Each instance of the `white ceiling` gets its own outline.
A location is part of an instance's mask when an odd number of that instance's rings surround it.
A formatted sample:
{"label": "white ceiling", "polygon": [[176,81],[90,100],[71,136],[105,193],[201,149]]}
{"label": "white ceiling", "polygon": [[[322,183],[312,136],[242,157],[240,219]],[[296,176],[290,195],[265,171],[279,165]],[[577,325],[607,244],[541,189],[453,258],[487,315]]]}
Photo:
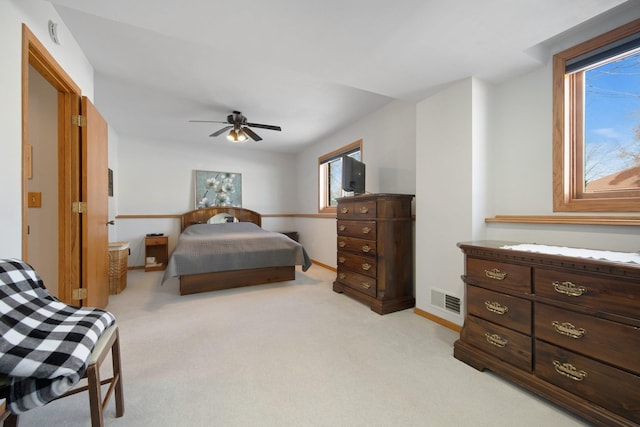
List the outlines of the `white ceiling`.
{"label": "white ceiling", "polygon": [[[191,119],[224,121],[233,110],[241,110],[251,122],[280,125],[283,132],[255,129],[265,140],[247,143],[258,149],[295,152],[397,99],[418,101],[453,81],[472,76],[496,83],[540,66],[540,47],[547,41],[625,2],[640,14],[638,0],[330,0],[244,0],[226,1],[204,0],[50,0],[95,69],[94,103],[118,134],[150,138],[162,143],[196,142],[232,145],[222,136],[213,139],[207,136],[224,125],[187,122]],[[60,34],[61,43],[65,43],[65,34]]]}

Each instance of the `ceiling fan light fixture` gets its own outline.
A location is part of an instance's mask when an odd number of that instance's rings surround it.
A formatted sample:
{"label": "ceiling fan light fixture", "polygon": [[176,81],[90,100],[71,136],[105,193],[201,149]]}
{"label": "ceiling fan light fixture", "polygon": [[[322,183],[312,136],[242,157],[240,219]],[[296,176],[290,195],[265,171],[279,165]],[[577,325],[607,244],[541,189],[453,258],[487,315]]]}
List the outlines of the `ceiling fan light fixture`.
{"label": "ceiling fan light fixture", "polygon": [[227,136],[227,139],[234,142],[244,142],[248,139],[245,133],[241,129],[235,130],[237,129],[232,129]]}

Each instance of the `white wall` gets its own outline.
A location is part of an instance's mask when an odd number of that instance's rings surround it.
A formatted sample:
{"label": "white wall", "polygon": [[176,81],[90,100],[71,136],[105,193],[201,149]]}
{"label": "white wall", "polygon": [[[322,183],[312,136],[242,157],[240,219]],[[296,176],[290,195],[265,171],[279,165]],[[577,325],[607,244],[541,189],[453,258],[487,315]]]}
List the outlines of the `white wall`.
{"label": "white wall", "polygon": [[[490,194],[491,208],[487,216],[504,215],[553,215],[552,196],[552,92],[551,88],[552,68],[549,63],[543,68],[507,82],[495,88],[491,125],[492,131]],[[488,223],[486,233],[487,238],[497,240],[509,240],[613,250],[637,252],[640,248],[640,227],[610,226],[543,225]]]}
{"label": "white wall", "polygon": [[[375,112],[317,143],[298,154],[296,160],[298,167],[296,180],[298,197],[296,209],[297,213],[318,214],[318,158],[321,156],[360,139],[363,140],[363,160],[366,165],[366,192],[371,193],[392,193],[415,194],[416,187],[415,140],[416,128],[414,103],[395,101]],[[300,240],[313,259],[330,266],[336,267],[336,232],[335,217],[331,218],[295,218],[295,228],[300,234]]]}
{"label": "white wall", "polygon": [[462,264],[456,245],[457,241],[469,240],[473,237],[474,164],[472,155],[475,151],[473,143],[473,97],[474,79],[469,78],[455,84],[443,91],[419,103],[417,107],[416,198],[416,307],[456,323],[462,319],[430,304],[430,293],[433,288],[463,298],[463,286],[459,278],[462,271]]}
{"label": "white wall", "polygon": [[[195,209],[193,171],[200,170],[233,172],[242,174],[242,206],[264,214],[296,213],[296,172],[295,155],[286,153],[275,153],[252,150],[249,143],[237,149],[228,147],[226,143],[188,144],[181,141],[158,141],[123,135],[119,135],[117,168],[113,170],[116,183],[118,215],[156,215],[179,214]],[[116,219],[116,237],[118,241],[128,241],[131,248],[130,266],[144,265],[144,236],[148,233],[164,233],[169,236],[169,248],[174,248],[179,232],[179,221],[175,219]],[[288,231],[293,225],[293,219],[275,219],[265,218],[262,225],[266,229],[277,231]]]}
{"label": "white wall", "polygon": [[[22,221],[21,213],[22,199],[21,178],[22,174],[21,161],[22,152],[21,129],[21,107],[22,103],[21,86],[22,23],[24,22],[80,88],[85,96],[93,99],[93,69],[51,4],[38,0],[2,0],[0,4],[0,50],[4,59],[0,70],[0,128],[2,132],[0,143],[2,154],[0,162],[0,180],[3,184],[0,188],[0,233],[0,257],[21,257],[22,247],[21,225]],[[61,45],[56,45],[49,39],[47,26],[49,18],[58,23]]]}

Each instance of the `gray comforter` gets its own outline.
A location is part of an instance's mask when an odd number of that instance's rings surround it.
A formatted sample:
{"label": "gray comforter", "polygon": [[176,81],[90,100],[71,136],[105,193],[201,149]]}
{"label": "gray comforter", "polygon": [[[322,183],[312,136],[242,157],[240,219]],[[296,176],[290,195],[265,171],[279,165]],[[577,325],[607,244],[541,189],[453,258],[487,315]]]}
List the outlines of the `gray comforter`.
{"label": "gray comforter", "polygon": [[187,227],[180,236],[177,244],[169,260],[163,280],[167,277],[223,271],[282,266],[301,265],[304,272],[311,266],[311,261],[302,245],[280,233],[267,231],[253,223],[247,222],[237,223],[205,224],[197,224]]}

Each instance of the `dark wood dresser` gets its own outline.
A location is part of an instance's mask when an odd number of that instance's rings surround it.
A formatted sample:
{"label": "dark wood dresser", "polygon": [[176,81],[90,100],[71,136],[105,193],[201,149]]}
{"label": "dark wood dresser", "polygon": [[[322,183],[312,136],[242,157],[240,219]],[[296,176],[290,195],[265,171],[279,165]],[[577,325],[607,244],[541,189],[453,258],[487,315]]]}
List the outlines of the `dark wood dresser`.
{"label": "dark wood dresser", "polygon": [[465,254],[466,316],[460,339],[454,344],[454,357],[480,370],[489,369],[550,400],[596,425],[609,426],[640,426],[640,265],[628,262],[616,262],[562,255],[555,255],[501,248],[518,243],[483,241],[458,244]]}
{"label": "dark wood dresser", "polygon": [[372,310],[380,314],[385,314],[416,306],[413,291],[413,240],[411,206],[413,195],[395,194],[371,194],[339,198],[337,210],[337,277],[333,285],[333,290],[347,294],[370,306]]}

